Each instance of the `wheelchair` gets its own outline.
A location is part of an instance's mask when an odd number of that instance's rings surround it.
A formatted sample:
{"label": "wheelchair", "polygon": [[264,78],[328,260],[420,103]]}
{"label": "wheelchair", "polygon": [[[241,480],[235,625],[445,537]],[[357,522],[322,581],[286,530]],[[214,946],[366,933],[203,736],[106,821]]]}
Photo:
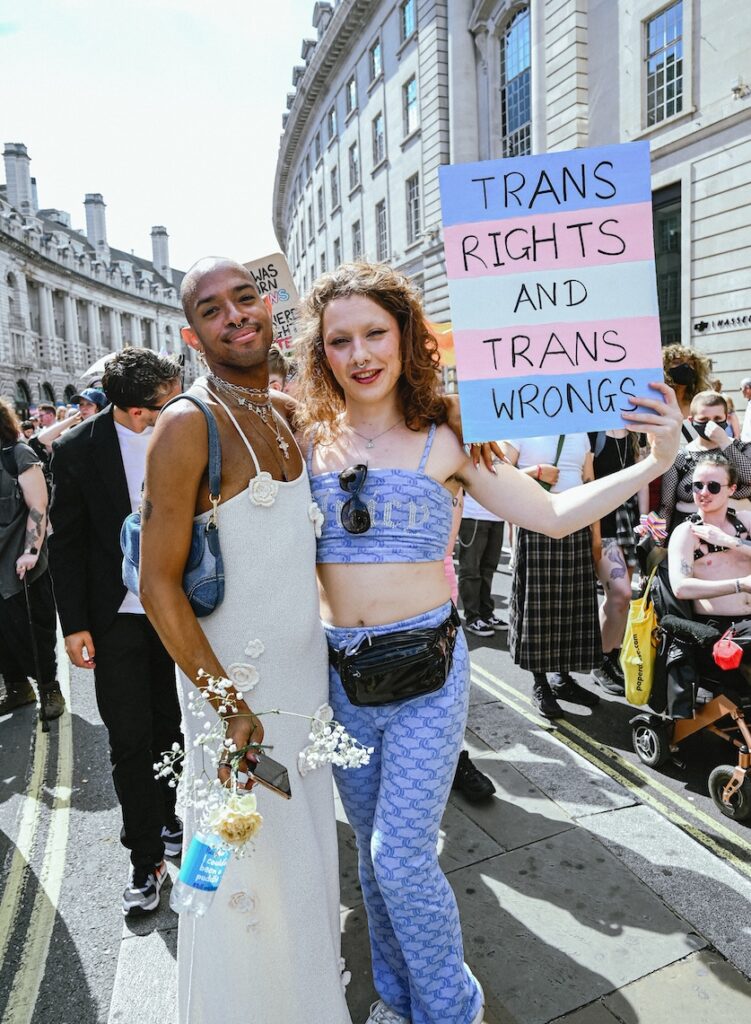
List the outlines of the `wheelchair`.
{"label": "wheelchair", "polygon": [[[676,599],[668,583],[667,564],[663,563],[657,571],[651,590],[659,625],[657,632],[657,652],[653,687],[648,704],[650,710],[639,713],[631,720],[633,748],[642,763],[655,769],[676,758],[681,744],[689,737],[703,731],[714,733],[734,748],[737,763],[721,764],[711,771],[708,781],[709,795],[723,815],[737,821],[751,819],[751,666],[742,663],[737,669],[723,670],[713,661],[712,648],[722,633],[709,624],[694,620],[691,603]],[[750,635],[732,637],[744,650],[744,662],[747,647],[751,658],[751,639]]]}

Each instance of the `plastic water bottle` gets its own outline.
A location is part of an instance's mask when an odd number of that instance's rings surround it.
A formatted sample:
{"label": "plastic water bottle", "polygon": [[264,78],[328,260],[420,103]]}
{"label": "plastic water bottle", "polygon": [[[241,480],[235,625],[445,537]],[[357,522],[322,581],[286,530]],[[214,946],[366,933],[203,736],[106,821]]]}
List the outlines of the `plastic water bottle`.
{"label": "plastic water bottle", "polygon": [[196,832],[183,859],[178,878],[171,889],[170,906],[176,913],[190,913],[200,916],[204,915],[210,906],[221,881],[231,854],[230,847],[214,834]]}

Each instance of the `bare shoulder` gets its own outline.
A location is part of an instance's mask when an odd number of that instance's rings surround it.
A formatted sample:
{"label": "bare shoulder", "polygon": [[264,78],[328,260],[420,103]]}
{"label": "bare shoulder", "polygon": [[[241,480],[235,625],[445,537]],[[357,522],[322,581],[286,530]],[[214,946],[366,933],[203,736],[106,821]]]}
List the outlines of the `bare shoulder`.
{"label": "bare shoulder", "polygon": [[677,526],[671,534],[668,546],[670,548],[678,548],[692,537],[691,530],[691,523],[687,520]]}
{"label": "bare shoulder", "polygon": [[295,429],[295,414],[298,404],[296,400],[291,396],[281,391],[271,389],[270,394],[273,407],[281,416],[283,416],[291,428]]}
{"label": "bare shoulder", "polygon": [[[205,415],[193,402],[185,400],[171,404],[160,414],[156,424],[149,452],[150,459],[168,457],[183,465],[191,464],[195,461],[205,465],[208,451],[208,435]],[[205,400],[203,395],[195,396]]]}
{"label": "bare shoulder", "polygon": [[737,510],[736,513],[737,517],[748,533],[751,534],[751,511]]}

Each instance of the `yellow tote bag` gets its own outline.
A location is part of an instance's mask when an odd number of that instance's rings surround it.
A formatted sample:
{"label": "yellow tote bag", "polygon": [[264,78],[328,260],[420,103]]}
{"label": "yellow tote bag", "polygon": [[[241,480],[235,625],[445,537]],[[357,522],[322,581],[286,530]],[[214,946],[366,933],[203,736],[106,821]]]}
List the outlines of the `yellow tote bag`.
{"label": "yellow tote bag", "polygon": [[649,700],[652,689],[657,646],[657,633],[658,621],[650,595],[656,568],[650,574],[643,596],[630,602],[629,611],[620,660],[625,679],[625,695],[628,702],[634,705],[645,705]]}

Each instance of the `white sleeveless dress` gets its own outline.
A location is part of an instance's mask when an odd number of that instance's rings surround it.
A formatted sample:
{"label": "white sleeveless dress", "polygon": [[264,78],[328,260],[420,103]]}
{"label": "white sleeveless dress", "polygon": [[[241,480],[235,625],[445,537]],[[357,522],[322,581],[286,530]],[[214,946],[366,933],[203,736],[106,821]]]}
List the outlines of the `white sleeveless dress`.
{"label": "white sleeveless dress", "polygon": [[[258,785],[254,790],[264,822],[251,853],[239,861],[233,855],[212,904],[204,918],[180,915],[178,943],[178,984],[179,1024],[226,1024],[231,1021],[262,1021],[266,1024],[300,1024],[312,1020],[333,1024],[351,1024],[341,979],[338,851],[331,770],[328,766],[301,776],[297,769],[298,753],[307,745],[310,726],[307,719],[272,715],[263,717],[266,742],[274,747],[269,753],[288,768],[292,797],[289,802]],[[315,530],[310,515],[311,495],[305,466],[298,480],[279,483],[274,502],[268,507],[251,503],[249,488],[219,506],[218,522],[226,580],[225,597],[218,610],[199,622],[225,670],[237,662],[252,665],[261,675],[255,688],[244,696],[255,712],[276,708],[311,716],[328,698],[328,657],[320,622],[315,570]],[[201,771],[200,752],[191,743],[200,726],[188,712],[184,716],[188,771]],[[185,825],[186,845],[197,827],[195,811],[187,809]],[[183,709],[193,684],[180,672]],[[258,461],[235,421],[259,473]]]}

